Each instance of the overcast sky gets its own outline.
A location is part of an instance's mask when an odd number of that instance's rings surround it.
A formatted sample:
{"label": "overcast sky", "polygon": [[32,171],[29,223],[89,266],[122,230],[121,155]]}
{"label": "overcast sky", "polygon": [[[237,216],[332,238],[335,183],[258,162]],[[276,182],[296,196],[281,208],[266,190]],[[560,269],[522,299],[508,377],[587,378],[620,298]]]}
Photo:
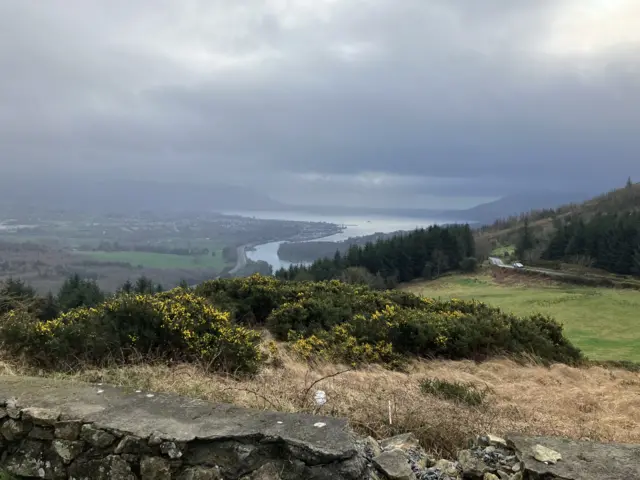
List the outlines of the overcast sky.
{"label": "overcast sky", "polygon": [[274,198],[295,203],[442,206],[442,198],[459,207],[530,186],[598,191],[625,182],[627,175],[640,177],[640,0],[0,0],[0,159],[2,171],[56,172],[80,176],[235,183],[268,190]]}

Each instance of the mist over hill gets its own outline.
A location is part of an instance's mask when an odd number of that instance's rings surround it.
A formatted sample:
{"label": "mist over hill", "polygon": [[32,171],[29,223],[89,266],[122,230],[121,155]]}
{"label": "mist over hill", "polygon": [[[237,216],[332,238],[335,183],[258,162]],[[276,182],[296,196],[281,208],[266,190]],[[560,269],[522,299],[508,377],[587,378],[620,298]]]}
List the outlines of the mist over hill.
{"label": "mist over hill", "polygon": [[267,196],[248,188],[223,184],[200,185],[196,184],[157,182],[141,180],[99,180],[89,179],[24,177],[6,178],[0,179],[0,202],[6,207],[28,208],[103,213],[128,213],[144,211],[173,213],[183,211],[197,212],[206,211],[280,209],[283,205]]}

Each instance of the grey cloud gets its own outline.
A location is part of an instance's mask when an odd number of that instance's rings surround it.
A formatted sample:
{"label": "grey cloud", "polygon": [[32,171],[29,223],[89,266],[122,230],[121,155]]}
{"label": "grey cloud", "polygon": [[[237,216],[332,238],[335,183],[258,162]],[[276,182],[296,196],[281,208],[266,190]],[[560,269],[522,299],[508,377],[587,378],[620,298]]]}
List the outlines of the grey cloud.
{"label": "grey cloud", "polygon": [[[542,53],[539,47],[560,7],[572,1],[524,1],[406,0],[400,5],[390,0],[319,2],[294,1],[288,11],[269,1],[114,2],[69,0],[38,3],[0,0],[0,69],[11,73],[0,78],[0,162],[91,172],[117,177],[133,175],[205,182],[210,178],[277,190],[280,196],[298,199],[304,195],[322,200],[345,188],[362,198],[418,198],[422,195],[496,196],[534,183],[549,188],[601,189],[639,172],[640,141],[635,130],[640,121],[640,45],[622,45],[581,56]],[[359,185],[355,179],[365,171],[424,178],[426,182],[376,186]],[[302,174],[312,172],[354,179],[352,183],[309,183]]]}

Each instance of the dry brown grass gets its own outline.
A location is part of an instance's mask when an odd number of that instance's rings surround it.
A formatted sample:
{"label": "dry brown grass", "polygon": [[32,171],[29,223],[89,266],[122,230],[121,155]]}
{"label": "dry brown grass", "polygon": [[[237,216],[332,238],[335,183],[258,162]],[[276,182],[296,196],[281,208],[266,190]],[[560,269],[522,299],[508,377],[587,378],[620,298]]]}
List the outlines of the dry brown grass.
{"label": "dry brown grass", "polygon": [[[437,455],[450,456],[476,434],[490,432],[501,434],[512,431],[534,434],[560,435],[578,439],[640,443],[640,374],[621,370],[610,370],[598,367],[579,369],[558,365],[547,368],[539,366],[522,366],[509,360],[495,360],[481,364],[447,361],[413,362],[407,373],[391,372],[375,365],[363,370],[346,372],[321,381],[303,395],[314,381],[344,369],[336,365],[309,365],[281,352],[279,366],[266,367],[256,378],[240,380],[225,376],[211,375],[194,365],[144,365],[99,369],[89,369],[71,374],[57,375],[83,381],[102,382],[154,391],[171,392],[218,402],[228,402],[248,407],[289,412],[299,411],[316,412],[312,397],[316,389],[326,390],[328,402],[318,413],[348,417],[356,431],[380,438],[408,431],[415,432],[428,450]],[[487,405],[479,408],[465,407],[420,393],[420,382],[426,377],[473,383],[491,389]],[[0,374],[35,374],[13,364],[0,362]],[[389,424],[389,402],[391,402],[391,424]]]}

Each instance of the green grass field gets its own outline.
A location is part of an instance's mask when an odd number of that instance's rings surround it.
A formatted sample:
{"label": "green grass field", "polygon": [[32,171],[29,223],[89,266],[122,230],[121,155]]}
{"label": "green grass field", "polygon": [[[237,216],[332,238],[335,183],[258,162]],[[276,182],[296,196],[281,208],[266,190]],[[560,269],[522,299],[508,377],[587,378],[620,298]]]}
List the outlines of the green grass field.
{"label": "green grass field", "polygon": [[[420,295],[438,298],[476,299],[514,313],[522,315],[538,312],[550,315],[563,324],[568,338],[592,360],[626,360],[640,362],[640,292],[636,291],[552,284],[548,284],[523,278],[517,283],[499,283],[488,275],[465,276],[454,275],[431,282],[411,283],[401,288]],[[513,276],[509,282],[515,282]]]}
{"label": "green grass field", "polygon": [[209,255],[191,256],[158,253],[121,251],[115,252],[95,251],[90,252],[77,252],[77,255],[85,256],[97,261],[112,262],[127,262],[134,266],[142,265],[143,267],[165,269],[193,269],[202,268],[222,270],[226,265],[222,255],[222,251],[216,251],[216,256]]}
{"label": "green grass field", "polygon": [[492,250],[491,254],[492,256],[503,257],[507,254],[510,255],[514,255],[515,253],[515,245],[509,245],[505,246],[501,246],[496,248]]}

